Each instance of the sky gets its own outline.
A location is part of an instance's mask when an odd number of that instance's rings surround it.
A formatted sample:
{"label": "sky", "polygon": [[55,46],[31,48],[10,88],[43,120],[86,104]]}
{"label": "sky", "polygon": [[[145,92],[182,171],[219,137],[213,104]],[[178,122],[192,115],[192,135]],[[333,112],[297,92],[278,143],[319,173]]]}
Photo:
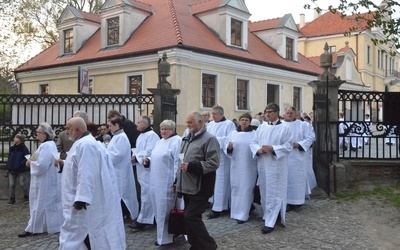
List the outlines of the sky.
{"label": "sky", "polygon": [[[305,18],[306,22],[312,21],[314,18],[314,8],[318,6],[320,9],[327,10],[328,5],[338,6],[340,2],[339,0],[318,0],[315,5],[311,0],[281,0],[277,1],[265,0],[245,0],[246,5],[252,15],[250,18],[251,21],[257,21],[269,19],[282,17],[286,14],[292,14],[295,22],[298,23],[300,22],[300,14],[305,14]],[[309,10],[304,8],[304,4],[311,4],[311,9]],[[374,4],[378,4],[382,2],[382,0],[373,0]],[[346,2],[359,2],[357,1],[349,0]]]}

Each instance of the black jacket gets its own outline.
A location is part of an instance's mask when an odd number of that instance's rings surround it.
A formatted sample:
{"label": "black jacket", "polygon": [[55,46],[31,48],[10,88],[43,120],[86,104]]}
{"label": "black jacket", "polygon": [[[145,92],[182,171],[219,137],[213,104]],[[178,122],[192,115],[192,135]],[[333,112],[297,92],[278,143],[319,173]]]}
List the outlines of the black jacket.
{"label": "black jacket", "polygon": [[15,174],[22,173],[26,171],[26,164],[27,160],[24,156],[30,154],[28,149],[25,144],[21,143],[18,145],[14,145],[10,147],[9,153],[9,157],[7,161],[7,168],[10,173]]}

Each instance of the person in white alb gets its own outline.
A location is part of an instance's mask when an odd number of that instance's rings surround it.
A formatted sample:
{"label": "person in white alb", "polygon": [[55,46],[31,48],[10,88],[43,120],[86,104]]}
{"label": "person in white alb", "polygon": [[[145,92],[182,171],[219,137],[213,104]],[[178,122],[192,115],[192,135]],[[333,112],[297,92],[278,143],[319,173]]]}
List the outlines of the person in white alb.
{"label": "person in white alb", "polygon": [[279,119],[279,107],[276,103],[271,103],[266,106],[264,113],[265,117],[268,121],[260,125],[257,129],[250,143],[250,147],[253,156],[257,162],[258,179],[261,197],[261,204],[263,212],[264,227],[260,230],[265,234],[271,233],[274,230],[276,222],[279,221],[286,227],[285,213],[286,215],[287,180],[288,175],[287,160],[288,156],[293,149],[292,138],[292,134],[289,127],[282,124]]}
{"label": "person in white alb", "polygon": [[139,215],[136,221],[131,225],[129,227],[135,230],[139,230],[143,229],[147,225],[152,225],[154,222],[154,212],[150,196],[150,171],[149,166],[144,164],[144,159],[150,157],[151,154],[156,144],[161,138],[152,130],[150,122],[150,118],[147,116],[140,116],[137,122],[137,129],[140,133],[140,134],[136,142],[136,148],[135,152],[132,156],[131,161],[132,163],[136,164],[137,176],[139,182],[141,187],[141,202]]}
{"label": "person in white alb", "polygon": [[220,163],[219,167],[216,172],[216,179],[215,186],[214,195],[209,201],[213,203],[212,209],[208,216],[211,219],[219,217],[222,211],[229,209],[230,191],[230,158],[224,153],[226,140],[229,134],[236,129],[236,125],[232,121],[228,120],[224,117],[224,109],[220,106],[214,106],[211,113],[214,120],[207,124],[207,131],[216,137],[219,143],[220,147]]}
{"label": "person in white alb", "polygon": [[301,205],[305,203],[305,200],[307,188],[307,169],[308,165],[307,154],[308,151],[315,140],[315,135],[308,125],[302,121],[295,118],[296,111],[294,107],[288,107],[285,111],[285,120],[283,124],[289,127],[292,134],[292,143],[293,149],[288,158],[288,191],[287,197],[288,211],[294,209],[298,209]]}
{"label": "person in white alb", "polygon": [[98,142],[95,139],[87,130],[86,124],[82,118],[77,117],[69,119],[66,126],[67,133],[74,143],[67,156],[65,161],[60,160],[58,163],[62,169],[62,195],[63,213],[65,220],[61,227],[59,241],[60,245],[59,250],[94,249],[126,249],[126,240],[119,195],[115,173],[111,160],[106,152],[106,148]]}

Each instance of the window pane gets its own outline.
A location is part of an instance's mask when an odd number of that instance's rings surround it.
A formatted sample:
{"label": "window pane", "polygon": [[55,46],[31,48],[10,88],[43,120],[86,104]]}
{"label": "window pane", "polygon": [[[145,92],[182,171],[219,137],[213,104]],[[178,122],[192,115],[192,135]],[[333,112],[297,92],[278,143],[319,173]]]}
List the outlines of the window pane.
{"label": "window pane", "polygon": [[129,76],[129,90],[131,95],[135,95],[142,94],[142,77],[141,75],[138,75],[134,76]]}
{"label": "window pane", "polygon": [[48,95],[49,91],[49,85],[47,84],[44,84],[40,85],[40,94],[43,95]]}
{"label": "window pane", "polygon": [[248,81],[244,80],[237,80],[237,105],[238,109],[245,110],[249,109],[248,108]]}
{"label": "window pane", "polygon": [[239,21],[234,19],[231,19],[231,43],[232,45],[241,46],[241,42],[242,26],[242,22]]}
{"label": "window pane", "polygon": [[302,110],[301,109],[301,88],[297,87],[294,87],[293,90],[293,105],[296,109],[298,111]]}
{"label": "window pane", "polygon": [[117,17],[115,18],[114,18],[107,20],[108,24],[108,32],[107,43],[108,45],[112,45],[119,44],[119,18]]}
{"label": "window pane", "polygon": [[286,38],[286,59],[291,60],[293,60],[293,44],[294,40],[290,38]]}
{"label": "window pane", "polygon": [[202,99],[203,107],[213,107],[215,104],[215,93],[216,79],[216,75],[204,74],[202,76]]}
{"label": "window pane", "polygon": [[73,51],[73,30],[71,29],[64,31],[64,53],[72,53]]}

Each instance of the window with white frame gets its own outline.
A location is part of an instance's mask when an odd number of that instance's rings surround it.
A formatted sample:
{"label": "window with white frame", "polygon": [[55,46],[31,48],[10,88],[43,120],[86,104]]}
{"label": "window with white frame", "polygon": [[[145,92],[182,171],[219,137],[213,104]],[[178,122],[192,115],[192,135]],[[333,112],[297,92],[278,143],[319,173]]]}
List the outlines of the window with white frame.
{"label": "window with white frame", "polygon": [[249,80],[237,79],[237,91],[236,89],[237,95],[237,109],[242,110],[248,110],[249,108],[248,98],[249,90]]}
{"label": "window with white frame", "polygon": [[336,52],[336,46],[329,46],[329,52],[332,53]]}
{"label": "window with white frame", "polygon": [[211,107],[215,106],[216,102],[216,84],[217,76],[215,75],[202,73],[202,101],[203,107]]}
{"label": "window with white frame", "polygon": [[129,94],[134,95],[138,95],[142,94],[142,90],[143,84],[142,79],[142,75],[130,75],[132,76],[128,76],[128,84]]}
{"label": "window with white frame", "polygon": [[238,20],[232,18],[231,21],[231,44],[237,46],[242,46],[242,22]]}
{"label": "window with white frame", "polygon": [[69,30],[64,30],[64,52],[65,54],[74,52],[73,51],[73,29],[67,29]]}
{"label": "window with white frame", "polygon": [[301,110],[302,92],[302,91],[301,87],[298,87],[294,86],[293,89],[293,107],[297,108],[295,109],[297,110]]}
{"label": "window with white frame", "polygon": [[108,19],[107,22],[107,45],[118,45],[119,43],[119,28],[120,30],[119,23],[119,17],[113,17],[115,18]]}

